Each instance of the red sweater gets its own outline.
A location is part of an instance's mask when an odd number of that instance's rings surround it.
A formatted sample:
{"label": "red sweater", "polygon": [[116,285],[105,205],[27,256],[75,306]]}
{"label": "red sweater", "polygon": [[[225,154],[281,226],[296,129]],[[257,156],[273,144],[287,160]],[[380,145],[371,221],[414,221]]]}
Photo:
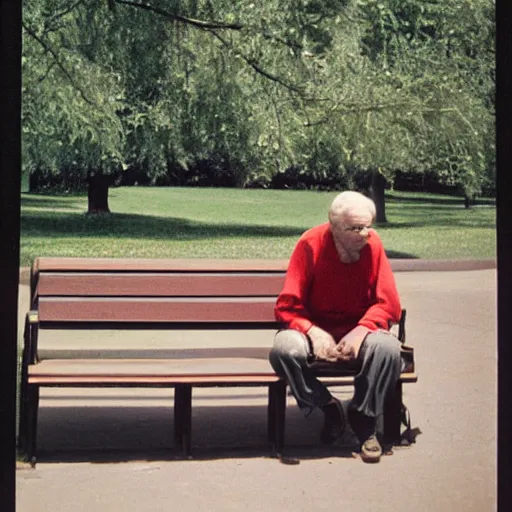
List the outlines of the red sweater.
{"label": "red sweater", "polygon": [[275,308],[275,317],[287,327],[306,333],[313,324],[330,333],[337,342],[347,333],[358,325],[364,325],[371,330],[388,329],[390,322],[398,322],[401,311],[400,302],[394,278],[380,238],[375,231],[371,230],[368,242],[363,248],[358,262],[347,264],[340,262],[328,222],[306,231],[299,240],[291,256],[283,289],[278,298]]}

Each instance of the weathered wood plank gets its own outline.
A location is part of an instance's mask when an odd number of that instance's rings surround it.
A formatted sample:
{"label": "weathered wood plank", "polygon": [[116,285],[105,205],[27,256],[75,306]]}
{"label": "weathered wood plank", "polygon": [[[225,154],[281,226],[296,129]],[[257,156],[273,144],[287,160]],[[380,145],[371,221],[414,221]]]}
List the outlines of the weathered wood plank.
{"label": "weathered wood plank", "polygon": [[288,265],[288,260],[270,260],[258,259],[254,260],[212,259],[158,259],[100,258],[44,257],[35,258],[34,267],[34,272],[49,271],[70,271],[79,270],[91,272],[102,271],[147,271],[151,272],[170,271],[194,271],[207,272],[211,271],[230,272],[285,272]]}
{"label": "weathered wood plank", "polygon": [[120,296],[143,296],[160,297],[203,296],[278,296],[284,284],[284,274],[244,273],[209,273],[205,272],[189,273],[142,273],[126,272],[120,273],[104,272],[80,273],[74,272],[57,272],[53,273],[41,272],[37,288],[37,293],[40,297],[47,296]]}
{"label": "weathered wood plank", "polygon": [[217,299],[152,299],[138,298],[113,300],[108,298],[48,298],[42,297],[39,302],[39,322],[46,322],[156,322],[192,322],[196,323],[207,322],[228,322],[232,323],[255,322],[275,322],[274,307],[276,298],[238,299],[221,298]]}
{"label": "weathered wood plank", "polygon": [[81,359],[45,360],[33,365],[29,365],[28,376],[49,376],[53,375],[66,376],[84,376],[105,375],[121,377],[138,376],[198,376],[221,375],[226,377],[244,375],[275,375],[267,359],[238,357],[206,358],[178,359],[110,359],[106,360],[90,359]]}
{"label": "weathered wood plank", "polygon": [[228,377],[211,375],[213,376],[144,376],[140,377],[136,376],[63,376],[30,376],[28,380],[29,384],[48,387],[150,387],[154,386],[161,387],[172,387],[177,384],[190,384],[197,387],[234,387],[238,386],[242,387],[259,386],[267,385],[279,381],[278,377],[274,375],[244,375]]}

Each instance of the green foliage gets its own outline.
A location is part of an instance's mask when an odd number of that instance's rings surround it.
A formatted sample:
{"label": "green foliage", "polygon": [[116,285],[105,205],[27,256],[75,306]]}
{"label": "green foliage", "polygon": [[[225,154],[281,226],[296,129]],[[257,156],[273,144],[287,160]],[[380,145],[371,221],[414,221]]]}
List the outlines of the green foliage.
{"label": "green foliage", "polygon": [[450,2],[407,0],[362,0],[358,3],[369,22],[363,38],[365,52],[385,74],[394,77],[400,85],[400,93],[406,92],[418,100],[418,109],[410,108],[407,113],[400,112],[398,124],[406,129],[405,135],[409,141],[412,134],[414,156],[411,167],[416,170],[435,169],[442,183],[458,186],[465,195],[474,196],[494,173],[494,69],[494,2],[490,0],[454,0]]}
{"label": "green foliage", "polygon": [[84,176],[96,172],[116,175],[121,168],[139,171],[155,183],[166,183],[202,169],[234,176],[238,187],[251,183],[272,184],[272,178],[292,171],[309,176],[319,186],[354,187],[356,173],[377,168],[391,182],[397,169],[419,172],[435,169],[441,182],[458,186],[466,194],[475,194],[494,176],[494,0],[453,0],[448,3],[435,0],[269,0],[265,2],[212,0],[157,0],[143,4],[128,0],[115,0],[113,10],[105,0],[24,0],[23,108],[24,168],[27,172],[72,173]]}
{"label": "green foliage", "polygon": [[92,172],[102,169],[106,171],[119,166],[123,161],[124,131],[118,112],[123,108],[124,92],[119,83],[119,76],[89,58],[79,49],[86,44],[80,41],[83,36],[77,18],[53,0],[45,2],[34,2],[26,0],[24,4],[22,73],[23,79],[23,107],[22,111],[23,133],[23,171],[29,173],[39,169],[58,174],[63,168]]}

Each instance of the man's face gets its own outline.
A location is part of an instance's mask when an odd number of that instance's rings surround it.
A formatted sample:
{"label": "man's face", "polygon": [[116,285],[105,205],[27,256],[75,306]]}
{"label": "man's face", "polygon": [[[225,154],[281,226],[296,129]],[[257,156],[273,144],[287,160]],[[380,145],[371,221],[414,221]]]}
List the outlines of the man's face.
{"label": "man's face", "polygon": [[372,217],[370,213],[363,211],[354,210],[335,220],[331,224],[331,228],[335,242],[339,243],[346,250],[350,252],[359,252],[367,242],[371,232]]}

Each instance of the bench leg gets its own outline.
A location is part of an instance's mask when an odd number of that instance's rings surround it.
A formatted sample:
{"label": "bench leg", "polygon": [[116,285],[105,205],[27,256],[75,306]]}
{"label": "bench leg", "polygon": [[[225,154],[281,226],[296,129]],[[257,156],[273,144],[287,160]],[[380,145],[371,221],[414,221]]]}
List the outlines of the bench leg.
{"label": "bench leg", "polygon": [[28,397],[27,399],[28,389],[27,391],[28,386],[23,384],[22,381],[20,392],[19,422],[18,431],[18,447],[20,451],[26,455],[27,445],[27,434],[28,430],[27,426],[28,422]]}
{"label": "bench leg", "polygon": [[283,380],[279,380],[278,382],[272,383],[269,387],[268,420],[268,439],[277,457],[281,458],[284,446],[285,423],[286,409],[286,382]]}
{"label": "bench leg", "polygon": [[400,444],[401,434],[400,430],[401,428],[402,393],[402,382],[397,382],[396,386],[389,394],[386,400],[384,414],[384,442],[391,445]]}
{"label": "bench leg", "polygon": [[180,384],[175,386],[174,411],[174,436],[175,446],[180,448],[185,456],[190,456],[191,450],[191,418],[192,386],[188,384]]}
{"label": "bench leg", "polygon": [[268,442],[272,447],[273,450],[275,447],[275,383],[269,384],[268,395],[267,420],[267,434]]}
{"label": "bench leg", "polygon": [[26,357],[26,347],[23,354],[23,362],[21,375],[20,390],[19,417],[18,447],[25,456],[27,455],[29,423],[29,390],[27,366],[25,361]]}
{"label": "bench leg", "polygon": [[39,400],[39,386],[35,385],[26,386],[27,388],[25,407],[25,416],[23,428],[23,435],[24,439],[22,444],[28,460],[34,467],[36,463],[37,423]]}

